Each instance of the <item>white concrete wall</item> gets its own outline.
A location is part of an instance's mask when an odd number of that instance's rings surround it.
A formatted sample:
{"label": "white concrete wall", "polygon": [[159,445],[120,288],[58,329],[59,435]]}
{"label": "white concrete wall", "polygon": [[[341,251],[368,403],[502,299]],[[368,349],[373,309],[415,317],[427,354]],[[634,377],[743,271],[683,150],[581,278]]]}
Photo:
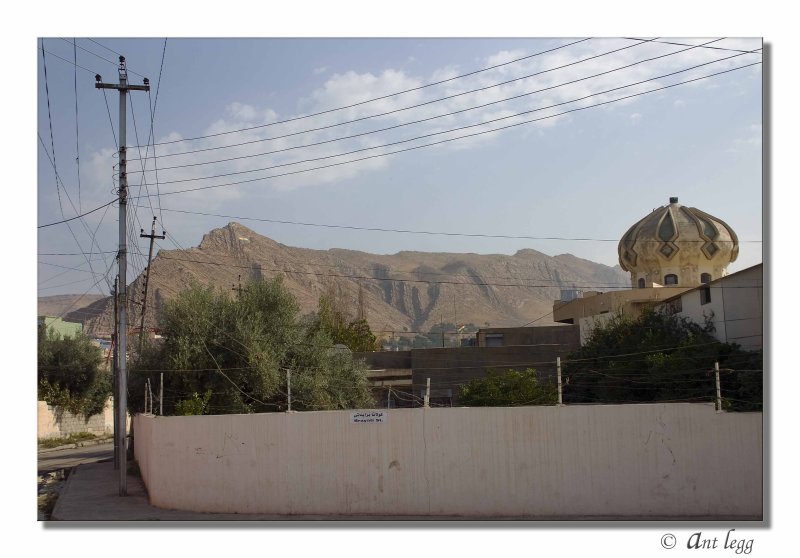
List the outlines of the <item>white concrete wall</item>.
{"label": "white concrete wall", "polygon": [[390,409],[384,424],[353,424],[350,411],[181,417],[135,416],[135,452],[153,506],[196,511],[283,514],[324,514],[439,515],[477,517],[579,518],[584,517],[721,517],[760,518],[762,514],[762,414],[718,414],[707,404],[646,404],[551,407]]}

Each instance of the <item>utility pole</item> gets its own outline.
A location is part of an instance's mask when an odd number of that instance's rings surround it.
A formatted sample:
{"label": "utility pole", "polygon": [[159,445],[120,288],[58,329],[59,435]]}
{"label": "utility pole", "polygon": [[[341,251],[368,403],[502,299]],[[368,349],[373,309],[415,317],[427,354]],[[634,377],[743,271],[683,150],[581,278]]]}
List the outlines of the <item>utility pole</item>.
{"label": "utility pole", "polygon": [[561,406],[563,405],[562,392],[562,377],[561,360],[560,355],[557,359],[557,383],[558,401],[558,405]]}
{"label": "utility pole", "polygon": [[430,380],[429,376],[426,380],[426,390],[424,398],[424,407],[429,407],[430,399]]}
{"label": "utility pole", "polygon": [[287,411],[291,413],[291,371],[292,370],[288,369],[286,370],[287,376],[287,407],[288,405]]}
{"label": "utility pole", "polygon": [[716,410],[718,413],[722,412],[721,390],[720,381],[720,374],[719,363],[715,361],[714,368],[715,372],[716,392]]}
{"label": "utility pole", "polygon": [[119,455],[119,496],[127,496],[127,463],[126,440],[127,394],[127,249],[127,195],[126,129],[127,95],[129,90],[150,91],[149,80],[145,77],[143,85],[129,85],[124,55],[119,56],[119,84],[103,83],[101,75],[97,74],[95,87],[99,89],[115,89],[119,91],[119,244],[118,255],[119,277],[118,294],[119,300],[117,317],[118,341],[117,390],[114,400],[118,400],[118,428],[115,434]]}
{"label": "utility pole", "polygon": [[149,251],[145,278],[141,317],[139,348],[139,353],[142,354],[145,330],[145,315],[149,280],[150,272],[154,241],[156,238],[161,239],[165,239],[165,231],[162,231],[163,235],[155,235],[155,229],[156,217],[154,216],[150,235],[144,234],[144,229],[140,229],[140,237],[150,239]]}
{"label": "utility pole", "polygon": [[241,282],[241,274],[239,274],[238,277],[238,286],[234,284],[233,286],[232,284],[232,290],[236,292],[237,292],[237,299],[241,298],[242,289]]}
{"label": "utility pole", "polygon": [[163,395],[164,389],[163,382],[164,376],[163,372],[161,372],[160,377],[160,385],[159,406],[160,410],[159,412],[159,416],[163,416]]}
{"label": "utility pole", "polygon": [[119,450],[117,432],[119,432],[118,413],[119,404],[117,387],[118,377],[118,341],[119,337],[118,330],[118,323],[116,319],[118,312],[118,307],[117,303],[118,295],[118,276],[115,280],[113,297],[114,314],[115,318],[114,327],[114,331],[112,339],[112,350],[113,354],[112,359],[113,407],[114,443],[114,470],[119,469]]}

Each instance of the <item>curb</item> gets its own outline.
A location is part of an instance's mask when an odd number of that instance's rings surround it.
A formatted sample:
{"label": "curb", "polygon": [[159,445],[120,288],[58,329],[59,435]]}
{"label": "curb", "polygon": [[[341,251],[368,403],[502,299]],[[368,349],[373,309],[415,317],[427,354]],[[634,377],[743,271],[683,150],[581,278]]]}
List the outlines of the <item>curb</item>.
{"label": "curb", "polygon": [[61,495],[65,493],[68,489],[72,481],[73,475],[76,471],[81,465],[80,464],[73,467],[71,467],[63,486],[58,493],[58,497],[54,506],[51,512],[49,521],[61,521],[58,517],[62,500]]}
{"label": "curb", "polygon": [[74,449],[91,446],[103,444],[113,442],[113,437],[111,438],[95,440],[90,440],[59,446],[52,448],[48,448],[38,449],[38,453],[47,453],[67,449]]}

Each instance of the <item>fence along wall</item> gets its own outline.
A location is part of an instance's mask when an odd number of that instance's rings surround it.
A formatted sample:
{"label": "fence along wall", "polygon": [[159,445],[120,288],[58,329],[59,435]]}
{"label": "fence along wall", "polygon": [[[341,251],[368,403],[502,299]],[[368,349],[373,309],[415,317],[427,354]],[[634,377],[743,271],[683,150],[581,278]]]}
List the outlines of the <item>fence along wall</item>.
{"label": "fence along wall", "polygon": [[386,423],[353,424],[351,411],[181,417],[136,416],[135,453],[153,506],[207,512],[284,514],[385,515],[435,515],[475,517],[564,518],[762,518],[762,414],[718,414],[707,404],[642,404],[556,407],[385,409]]}

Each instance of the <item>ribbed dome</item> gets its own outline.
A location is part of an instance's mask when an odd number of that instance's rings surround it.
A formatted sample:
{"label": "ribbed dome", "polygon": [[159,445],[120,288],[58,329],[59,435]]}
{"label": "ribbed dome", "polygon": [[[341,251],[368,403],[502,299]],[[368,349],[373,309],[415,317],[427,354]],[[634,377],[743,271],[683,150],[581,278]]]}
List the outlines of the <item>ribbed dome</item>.
{"label": "ribbed dome", "polygon": [[635,224],[625,233],[618,246],[619,261],[622,268],[631,273],[632,287],[650,287],[655,285],[676,284],[680,286],[694,286],[724,276],[729,263],[735,261],[738,255],[738,239],[735,233],[725,222],[698,209],[680,205],[674,196],[668,205],[657,208]]}

